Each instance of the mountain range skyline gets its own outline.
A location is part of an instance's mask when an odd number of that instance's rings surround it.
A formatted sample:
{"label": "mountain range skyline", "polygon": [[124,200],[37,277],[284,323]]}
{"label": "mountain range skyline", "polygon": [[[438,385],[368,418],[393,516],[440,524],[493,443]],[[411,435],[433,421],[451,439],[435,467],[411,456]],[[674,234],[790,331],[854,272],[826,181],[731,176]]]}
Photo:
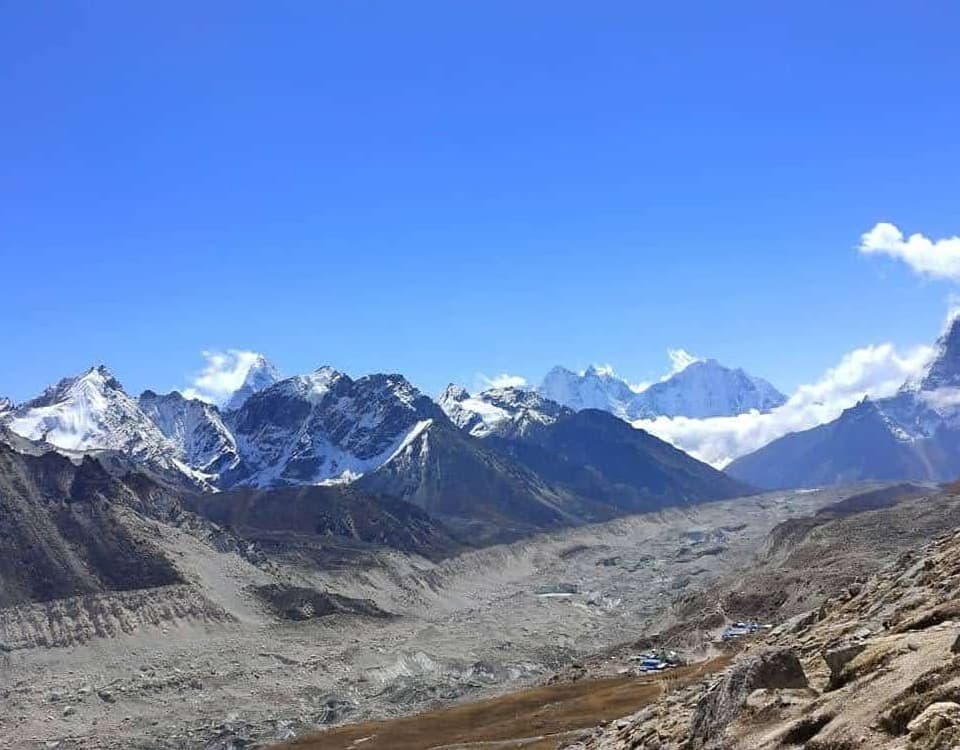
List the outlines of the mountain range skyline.
{"label": "mountain range skyline", "polygon": [[[917,347],[908,357],[901,357],[890,347],[872,347],[856,352],[819,381],[786,396],[762,378],[680,350],[671,350],[672,371],[655,383],[636,386],[618,377],[610,366],[590,366],[578,372],[557,365],[546,374],[539,386],[518,378],[482,383],[487,387],[471,391],[454,383],[432,398],[458,426],[480,436],[501,430],[491,426],[513,409],[530,409],[529,399],[509,395],[511,391],[534,393],[572,411],[593,408],[604,410],[682,450],[694,458],[720,468],[785,436],[828,423],[865,398],[886,399],[925,373],[939,344]],[[178,423],[189,399],[198,399],[189,422],[220,420],[205,413],[199,404],[216,403],[227,413],[238,410],[251,396],[278,383],[329,377],[324,373],[343,374],[327,365],[299,376],[285,377],[265,356],[251,352],[232,352],[227,355],[209,354],[210,365],[194,382],[207,390],[204,395],[189,387],[160,396],[148,388],[139,398],[141,406],[152,414],[149,418],[161,425]],[[35,440],[43,434],[30,425],[50,419],[28,409],[34,406],[46,408],[79,377],[61,380],[38,397],[21,404],[5,400],[0,412],[29,413],[17,432]],[[105,366],[86,371],[100,373],[111,383],[120,384]],[[68,426],[63,448],[74,448],[75,437]],[[533,422],[542,421],[543,407],[533,405]],[[950,313],[943,332],[954,330]],[[364,378],[393,376],[375,373]],[[229,433],[221,424],[212,429]],[[409,384],[417,394],[424,392]],[[222,458],[216,452],[211,461]]]}

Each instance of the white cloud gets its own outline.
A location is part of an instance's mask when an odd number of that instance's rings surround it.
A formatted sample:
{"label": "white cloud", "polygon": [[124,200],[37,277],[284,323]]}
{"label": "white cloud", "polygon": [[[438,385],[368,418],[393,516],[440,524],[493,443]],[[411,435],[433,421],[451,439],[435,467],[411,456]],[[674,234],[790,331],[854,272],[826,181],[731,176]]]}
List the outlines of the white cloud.
{"label": "white cloud", "polygon": [[862,235],[859,247],[860,252],[866,254],[880,254],[904,261],[918,274],[934,277],[960,281],[960,236],[932,240],[918,232],[906,238],[901,230],[893,223],[881,222]]}
{"label": "white cloud", "polygon": [[721,468],[737,457],[747,454],[788,433],[807,429],[833,420],[846,408],[854,405],[865,396],[880,398],[892,395],[909,379],[917,376],[929,362],[933,354],[933,347],[921,346],[900,354],[891,343],[857,349],[845,355],[840,362],[812,384],[800,386],[785,404],[772,412],[762,414],[756,411],[735,416],[701,419],[660,417],[652,420],[637,420],[633,425],[650,432],[698,458]]}
{"label": "white cloud", "polygon": [[205,351],[201,353],[206,360],[206,367],[192,379],[192,386],[182,390],[183,395],[188,398],[194,398],[213,403],[222,404],[237,390],[241,387],[251,367],[263,358],[258,352],[231,349],[226,351]]}
{"label": "white cloud", "polygon": [[476,376],[477,384],[477,390],[485,390],[493,388],[521,387],[525,387],[528,381],[522,376],[504,373],[492,376],[493,377],[480,373]]}

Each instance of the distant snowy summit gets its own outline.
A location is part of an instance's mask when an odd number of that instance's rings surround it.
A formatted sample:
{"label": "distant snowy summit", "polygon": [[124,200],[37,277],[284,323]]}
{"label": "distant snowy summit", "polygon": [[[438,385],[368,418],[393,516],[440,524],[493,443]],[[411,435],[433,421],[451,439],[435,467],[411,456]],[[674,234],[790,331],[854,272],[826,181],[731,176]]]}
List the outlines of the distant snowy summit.
{"label": "distant snowy summit", "polygon": [[662,417],[685,417],[698,419],[723,416],[733,416],[755,410],[763,412],[771,410],[786,402],[786,397],[768,382],[738,369],[729,368],[712,359],[694,361],[669,377],[644,389],[634,388],[607,368],[590,367],[580,374],[562,367],[555,367],[546,376],[537,391],[544,397],[575,410],[592,408],[607,411],[628,420]]}
{"label": "distant snowy summit", "polygon": [[608,368],[590,366],[580,374],[561,366],[556,366],[548,372],[537,391],[542,396],[576,411],[587,409],[600,409],[624,418],[628,416],[627,406],[637,394],[626,382],[619,378]]}
{"label": "distant snowy summit", "polygon": [[654,384],[636,396],[628,406],[628,415],[634,419],[647,419],[659,417],[685,417],[698,419],[736,415],[754,411],[767,412],[784,404],[788,398],[764,379],[750,375],[741,369],[731,369],[712,359],[696,360],[666,380]]}
{"label": "distant snowy summit", "polygon": [[238,409],[253,395],[267,388],[280,381],[280,374],[276,367],[262,355],[258,355],[250,367],[240,388],[235,391],[225,404],[224,409],[229,412]]}

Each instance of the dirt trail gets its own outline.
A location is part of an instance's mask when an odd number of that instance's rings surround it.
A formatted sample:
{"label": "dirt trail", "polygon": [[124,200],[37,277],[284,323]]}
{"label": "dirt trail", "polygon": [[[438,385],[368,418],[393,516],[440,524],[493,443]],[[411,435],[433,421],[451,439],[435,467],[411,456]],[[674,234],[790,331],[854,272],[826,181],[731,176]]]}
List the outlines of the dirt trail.
{"label": "dirt trail", "polygon": [[566,682],[526,689],[491,699],[458,705],[398,719],[347,725],[299,739],[285,747],[291,750],[343,750],[357,748],[364,750],[454,750],[525,748],[523,750],[553,750],[572,732],[629,714],[658,699],[663,693],[689,684],[723,668],[729,663],[729,656],[720,657],[651,677],[620,677]]}

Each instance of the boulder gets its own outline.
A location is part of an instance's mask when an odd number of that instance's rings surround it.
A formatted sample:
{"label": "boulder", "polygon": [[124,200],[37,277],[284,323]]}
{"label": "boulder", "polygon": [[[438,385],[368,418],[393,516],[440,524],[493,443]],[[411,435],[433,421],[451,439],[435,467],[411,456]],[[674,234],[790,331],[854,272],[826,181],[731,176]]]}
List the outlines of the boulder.
{"label": "boulder", "polygon": [[950,649],[951,653],[955,654],[960,653],[960,633],[958,633],[952,644]]}
{"label": "boulder", "polygon": [[692,717],[690,731],[690,742],[692,747],[699,747],[709,740],[719,737],[727,726],[736,718],[748,697],[756,689],[796,689],[808,687],[808,682],[798,657],[792,650],[785,648],[776,648],[743,658],[727,671],[723,678],[713,686],[699,702]]}
{"label": "boulder", "polygon": [[783,632],[791,634],[798,634],[804,632],[819,621],[821,613],[817,610],[811,610],[795,616],[781,626]]}
{"label": "boulder", "polygon": [[866,644],[858,642],[846,644],[825,650],[822,654],[824,660],[830,669],[830,686],[835,687],[841,685],[843,671],[847,664],[866,649]]}
{"label": "boulder", "polygon": [[953,702],[938,702],[930,705],[925,710],[909,723],[908,728],[910,735],[910,748],[917,750],[944,750],[955,747],[960,741],[960,704]]}

